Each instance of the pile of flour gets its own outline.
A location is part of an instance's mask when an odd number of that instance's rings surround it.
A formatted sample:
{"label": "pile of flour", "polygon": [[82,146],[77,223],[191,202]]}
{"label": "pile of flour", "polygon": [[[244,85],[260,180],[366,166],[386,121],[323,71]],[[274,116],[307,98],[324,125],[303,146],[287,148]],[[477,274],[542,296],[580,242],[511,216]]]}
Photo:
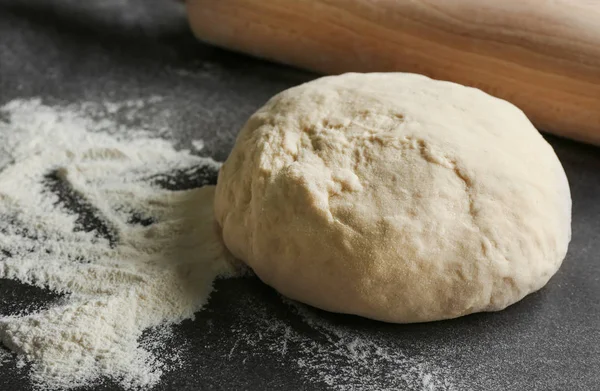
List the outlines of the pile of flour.
{"label": "pile of flour", "polygon": [[44,388],[70,388],[88,384],[103,377],[111,378],[126,388],[148,388],[157,383],[163,371],[178,362],[176,357],[157,357],[151,353],[151,346],[141,346],[138,341],[145,329],[172,324],[191,317],[207,302],[215,277],[233,274],[227,254],[214,228],[212,216],[213,186],[183,191],[169,191],[160,183],[168,182],[169,174],[205,169],[216,171],[219,165],[211,159],[176,150],[171,143],[146,130],[125,127],[110,118],[129,115],[148,102],[138,101],[104,104],[83,104],[59,107],[43,105],[40,100],[15,100],[0,108],[0,278],[10,278],[65,294],[59,304],[30,314],[0,316],[0,341],[30,363],[32,381]]}

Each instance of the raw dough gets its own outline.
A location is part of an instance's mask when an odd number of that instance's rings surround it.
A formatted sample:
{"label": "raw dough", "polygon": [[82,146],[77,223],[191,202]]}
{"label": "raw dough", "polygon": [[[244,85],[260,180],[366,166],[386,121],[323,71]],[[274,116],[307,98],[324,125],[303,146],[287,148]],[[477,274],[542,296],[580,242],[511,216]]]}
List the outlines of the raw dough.
{"label": "raw dough", "polygon": [[500,310],[544,286],[561,265],[570,240],[571,201],[567,178],[553,150],[519,109],[482,91],[413,74],[348,74],[318,79],[278,94],[248,120],[218,178],[214,215],[221,227],[225,243],[235,256],[246,262],[264,282],[291,298],[334,312],[350,313],[390,322],[418,322],[452,318],[475,312]]}

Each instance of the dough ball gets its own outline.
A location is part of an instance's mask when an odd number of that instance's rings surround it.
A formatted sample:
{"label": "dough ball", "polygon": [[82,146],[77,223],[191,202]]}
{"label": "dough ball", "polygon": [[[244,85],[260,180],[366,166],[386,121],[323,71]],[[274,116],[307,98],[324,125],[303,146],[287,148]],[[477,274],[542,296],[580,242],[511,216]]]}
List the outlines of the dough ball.
{"label": "dough ball", "polygon": [[543,287],[560,266],[570,241],[571,197],[565,173],[553,150],[516,106],[475,89],[412,74],[378,73],[325,77],[279,93],[249,119],[238,137],[234,149],[219,173],[214,212],[227,247],[263,280],[284,295],[323,309],[397,323],[429,321],[452,318],[475,312],[500,310]]}

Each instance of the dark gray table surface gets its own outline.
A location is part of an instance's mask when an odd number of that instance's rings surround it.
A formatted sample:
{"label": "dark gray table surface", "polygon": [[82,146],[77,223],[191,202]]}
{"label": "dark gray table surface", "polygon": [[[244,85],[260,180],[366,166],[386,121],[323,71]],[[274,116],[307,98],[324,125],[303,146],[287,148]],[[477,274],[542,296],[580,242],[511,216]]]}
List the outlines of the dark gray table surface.
{"label": "dark gray table surface", "polygon": [[[0,105],[16,98],[40,97],[50,103],[136,99],[156,95],[163,97],[160,105],[174,114],[168,118],[180,148],[189,148],[191,139],[205,139],[206,145],[202,153],[222,161],[227,157],[236,135],[246,118],[273,94],[317,76],[308,73],[218,49],[197,42],[188,30],[180,5],[170,0],[37,0],[0,0]],[[448,375],[457,390],[600,390],[600,149],[548,136],[568,174],[573,198],[573,237],[567,258],[559,272],[545,288],[502,312],[474,315],[450,321],[409,325],[394,325],[306,309],[327,328],[343,331],[346,336],[376,339],[378,344],[407,357],[416,356]],[[345,389],[359,389],[366,378],[378,388],[418,388],[409,379],[404,385],[379,372],[394,373],[394,361],[364,362],[358,371],[350,371],[357,362],[344,362],[344,355],[324,355],[345,337],[335,340],[322,329],[310,327],[278,294],[255,278],[220,280],[207,308],[194,319],[175,326],[173,346],[182,348],[184,366],[165,374],[156,390],[242,389],[305,390],[328,389],[323,374],[315,376],[298,366],[298,356],[309,354],[305,348],[312,340],[325,367],[355,374],[344,379]],[[0,314],[9,314],[56,299],[56,294],[8,280],[0,280]],[[0,390],[31,390],[26,368],[17,368],[15,361],[0,366]],[[240,334],[261,336],[256,344],[240,344]],[[272,348],[291,331],[294,336],[282,351]],[[92,389],[119,390],[117,384],[108,379]],[[206,173],[204,180],[216,182],[215,172]],[[247,317],[248,310],[260,316]],[[268,324],[283,325],[279,330]]]}

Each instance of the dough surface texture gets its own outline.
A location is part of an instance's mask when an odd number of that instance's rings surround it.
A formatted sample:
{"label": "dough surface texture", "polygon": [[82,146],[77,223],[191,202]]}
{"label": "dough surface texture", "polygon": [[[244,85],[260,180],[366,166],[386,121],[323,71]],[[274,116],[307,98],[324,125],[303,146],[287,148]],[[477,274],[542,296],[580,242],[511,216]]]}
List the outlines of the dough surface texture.
{"label": "dough surface texture", "polygon": [[374,73],[325,77],[284,91],[271,99],[247,121],[219,175],[215,203],[215,216],[228,249],[238,258],[248,264],[263,281],[288,297],[330,311],[355,314],[383,321],[403,323],[446,319],[481,311],[498,311],[543,287],[562,264],[571,236],[571,198],[566,175],[552,148],[517,107],[476,89],[412,74]]}

